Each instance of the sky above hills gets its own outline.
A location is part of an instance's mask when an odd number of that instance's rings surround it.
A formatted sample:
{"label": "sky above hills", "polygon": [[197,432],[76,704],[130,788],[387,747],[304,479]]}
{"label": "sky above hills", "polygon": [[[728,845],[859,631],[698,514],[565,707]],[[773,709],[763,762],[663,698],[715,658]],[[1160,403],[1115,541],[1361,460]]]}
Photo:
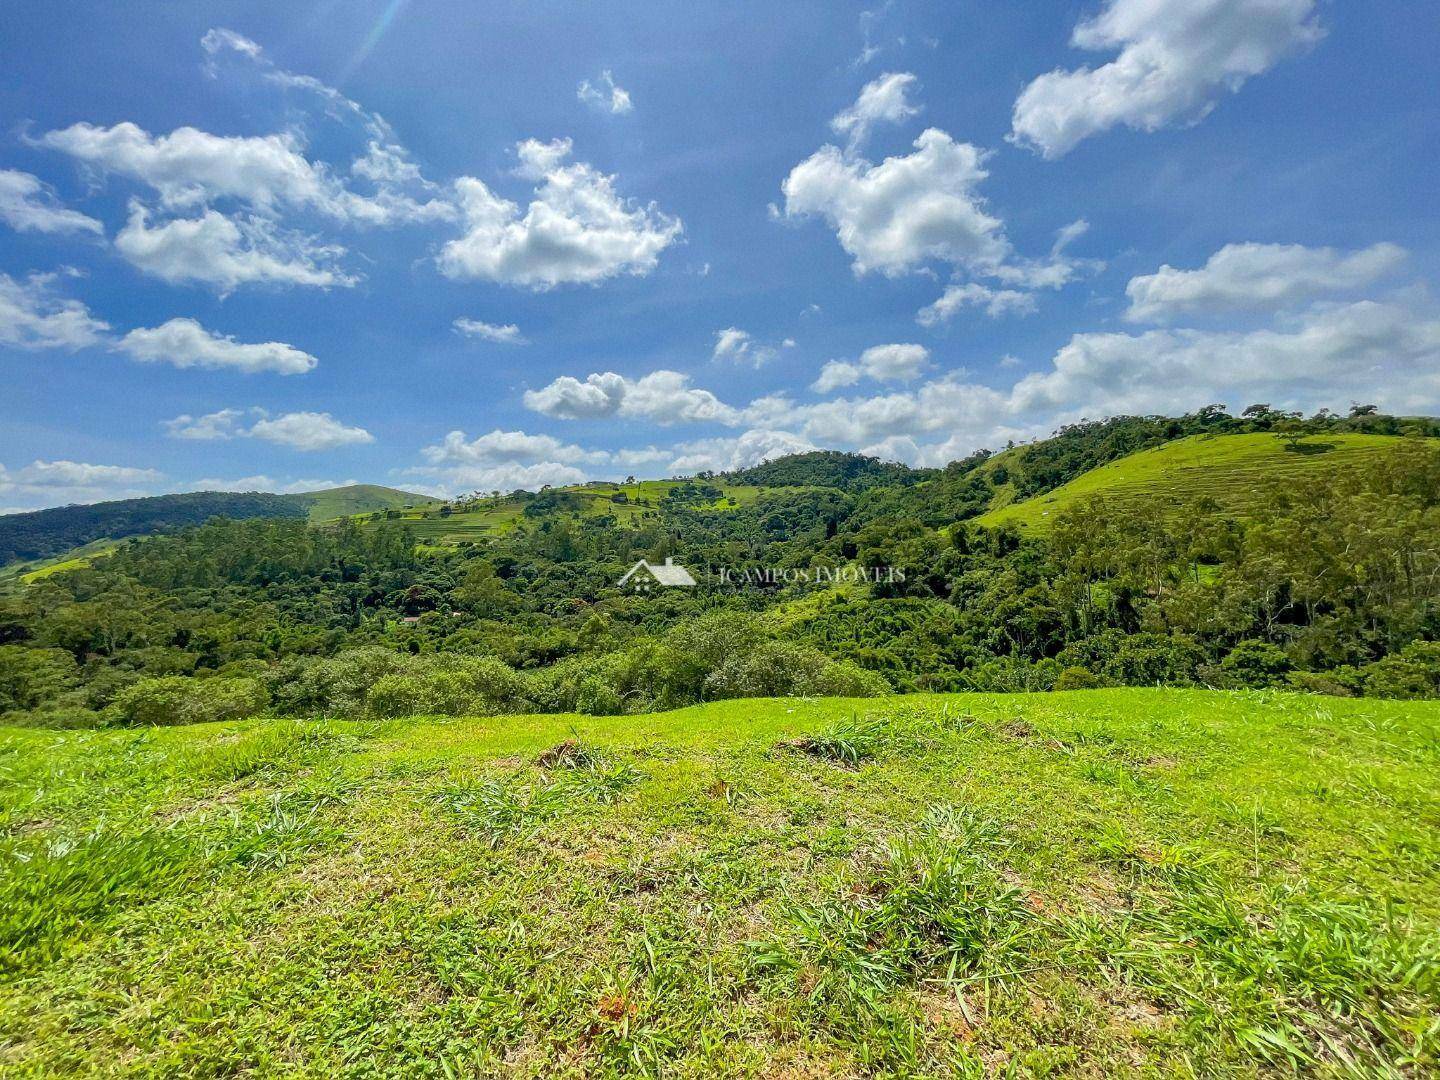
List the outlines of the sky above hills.
{"label": "sky above hills", "polygon": [[1426,0],[1342,4],[1312,0],[1154,0],[680,5],[299,0],[134,7],[99,2],[4,6],[0,18],[0,511],[197,488],[293,490],[359,480],[442,494],[742,467],[781,453],[826,446],[931,466],[1086,417],[1264,403],[1308,410],[1367,402],[1398,413],[1440,410],[1440,222],[1436,197],[1440,139],[1440,7]]}

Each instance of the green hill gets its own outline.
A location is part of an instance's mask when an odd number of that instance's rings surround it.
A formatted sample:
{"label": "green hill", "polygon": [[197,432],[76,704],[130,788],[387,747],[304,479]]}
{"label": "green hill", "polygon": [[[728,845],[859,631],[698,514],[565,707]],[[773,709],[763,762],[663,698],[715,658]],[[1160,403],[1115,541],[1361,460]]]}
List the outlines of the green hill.
{"label": "green hill", "polygon": [[439,505],[441,501],[432,497],[377,485],[359,484],[291,495],[283,497],[305,508],[312,523],[334,520],[344,517],[395,509],[420,508]]}
{"label": "green hill", "polygon": [[200,523],[218,515],[236,519],[306,516],[304,507],[285,496],[257,492],[237,493],[207,491],[75,505],[0,516],[0,567],[19,561],[51,560],[99,540],[117,540]]}
{"label": "green hill", "polygon": [[376,519],[397,520],[410,526],[419,540],[431,544],[451,544],[479,539],[507,531],[525,517],[614,517],[618,523],[633,524],[681,506],[692,509],[722,511],[751,504],[767,489],[759,486],[716,480],[648,480],[625,483],[599,481],[550,489],[540,492],[520,492],[449,504],[430,499],[395,513],[381,512]]}
{"label": "green hill", "polygon": [[77,734],[0,727],[6,782],[0,816],[0,1038],[7,1077],[107,1074],[305,1076],[707,1077],[1435,1075],[1440,882],[1440,796],[1433,782],[1440,704],[1316,699],[1301,695],[1131,689],[1062,694],[735,700],[668,713],[607,718],[559,715],[367,722],[269,720]]}
{"label": "green hill", "polygon": [[1243,511],[1275,483],[1346,469],[1398,448],[1405,441],[1402,437],[1381,435],[1329,434],[1307,437],[1294,449],[1274,433],[1195,435],[1126,456],[1089,471],[1052,491],[1018,502],[1000,506],[974,519],[982,526],[1015,525],[1024,528],[1043,528],[1053,515],[1083,499],[1100,496],[1120,507],[1145,503],[1177,504],[1195,496],[1207,496],[1227,510]]}

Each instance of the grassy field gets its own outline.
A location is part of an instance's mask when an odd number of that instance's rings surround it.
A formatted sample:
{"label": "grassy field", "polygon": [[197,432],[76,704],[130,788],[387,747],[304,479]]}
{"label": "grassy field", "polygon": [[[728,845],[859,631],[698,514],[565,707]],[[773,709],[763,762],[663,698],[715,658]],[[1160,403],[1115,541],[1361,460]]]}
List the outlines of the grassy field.
{"label": "grassy field", "polygon": [[312,523],[336,520],[342,517],[366,514],[384,510],[417,507],[438,506],[440,501],[427,496],[376,485],[361,484],[322,490],[289,497],[307,508]]}
{"label": "grassy field", "polygon": [[52,574],[87,566],[95,559],[113,551],[122,542],[111,539],[101,539],[73,549],[53,558],[12,563],[0,568],[0,585],[11,584],[19,581],[27,584],[44,578]]}
{"label": "grassy field", "polygon": [[[442,516],[433,509],[421,508],[402,512],[399,519],[411,527],[420,541],[431,544],[450,544],[505,532],[523,519],[524,500],[507,496],[481,499],[474,509]],[[556,492],[572,494],[584,501],[584,507],[574,512],[579,518],[613,514],[621,523],[633,523],[649,513],[675,488],[685,486],[683,481],[653,480],[628,484],[599,482],[555,489]],[[714,483],[723,492],[719,500],[695,505],[697,509],[722,511],[753,502],[766,490],[759,487]],[[614,501],[616,493],[623,493],[624,501]]]}
{"label": "grassy field", "polygon": [[1440,705],[1189,691],[1115,690],[1065,694],[723,702],[661,715],[608,718],[558,716],[371,723],[257,721],[223,726],[94,732],[0,729],[0,1071],[7,1075],[597,1076],[1240,1075],[1293,1070],[1340,1075],[1423,1075],[1440,1067],[1440,789]]}
{"label": "grassy field", "polygon": [[1308,437],[1297,453],[1275,434],[1195,435],[1134,454],[1089,471],[1072,482],[1039,496],[996,509],[976,519],[977,524],[993,527],[1004,524],[1043,528],[1050,516],[1081,499],[1101,495],[1122,506],[1146,503],[1173,503],[1195,496],[1211,496],[1224,508],[1243,511],[1276,482],[1346,468],[1400,446],[1400,437],[1343,434]]}

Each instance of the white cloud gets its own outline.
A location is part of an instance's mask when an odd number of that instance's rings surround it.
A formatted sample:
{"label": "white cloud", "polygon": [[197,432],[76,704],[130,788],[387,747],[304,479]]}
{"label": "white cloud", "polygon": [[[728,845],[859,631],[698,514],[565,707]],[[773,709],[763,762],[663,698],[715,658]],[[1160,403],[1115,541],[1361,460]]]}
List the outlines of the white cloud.
{"label": "white cloud", "polygon": [[546,143],[529,140],[518,145],[522,174],[536,181],[535,197],[525,209],[497,195],[479,178],[463,176],[455,184],[465,223],[465,234],[445,244],[437,260],[442,273],[454,279],[479,279],[542,290],[566,283],[597,283],[621,273],[643,277],[655,268],[660,253],[681,235],[682,223],[651,206],[638,206],[617,196],[612,178],[583,163],[563,164],[570,151],[569,139]]}
{"label": "white cloud", "polygon": [[17,231],[42,233],[87,232],[103,235],[103,228],[100,222],[82,213],[66,208],[60,204],[53,192],[34,175],[14,170],[0,170],[0,220]]}
{"label": "white cloud", "polygon": [[863,145],[873,127],[880,122],[897,124],[918,115],[922,109],[910,101],[909,94],[919,80],[911,73],[887,73],[866,84],[855,103],[832,119],[830,126],[836,134],[847,138],[849,148],[853,151]]}
{"label": "white cloud", "polygon": [[246,414],[246,410],[229,408],[199,416],[184,414],[163,422],[161,426],[168,437],[186,440],[205,441],[227,440],[248,433],[238,426]]}
{"label": "white cloud", "polygon": [[1000,318],[1004,315],[1032,315],[1035,311],[1035,298],[1027,292],[1019,292],[1015,289],[996,289],[970,281],[967,285],[949,285],[936,301],[920,309],[914,320],[924,327],[948,323],[961,308],[970,307],[984,308],[985,314],[992,318]]}
{"label": "white cloud", "polygon": [[917,344],[888,344],[867,348],[861,355],[860,364],[865,373],[872,379],[883,382],[896,381],[910,381],[918,377],[929,362],[929,349]]}
{"label": "white cloud", "polygon": [[38,460],[13,472],[0,465],[0,497],[25,504],[10,507],[7,512],[24,512],[35,508],[135,497],[152,493],[154,486],[165,479],[164,474],[153,469],[111,465],[100,465],[63,460]]}
{"label": "white cloud", "polygon": [[1119,51],[1117,58],[1095,69],[1056,70],[1034,79],[1015,102],[1010,139],[1053,159],[1064,155],[1083,139],[1121,124],[1151,133],[1173,123],[1198,120],[1211,110],[1225,91],[1236,92],[1248,78],[1264,73],[1285,57],[1317,42],[1323,33],[1313,16],[1314,0],[1108,0],[1100,14],[1077,25],[1070,41],[1074,47],[1090,51]]}
{"label": "white cloud", "polygon": [[340,481],[327,479],[301,479],[282,482],[263,473],[234,479],[204,478],[192,481],[187,490],[199,490],[233,492],[264,492],[280,494],[304,493],[329,488],[354,485],[359,482],[353,479]]}
{"label": "white cloud", "polygon": [[153,135],[132,122],[123,122],[107,128],[82,122],[41,136],[37,144],[62,152],[100,172],[123,176],[150,186],[168,210],[190,211],[224,199],[235,199],[263,215],[274,216],[283,209],[312,210],[340,221],[366,225],[382,225],[455,218],[454,206],[441,200],[418,202],[387,181],[420,179],[401,147],[371,141],[366,154],[351,167],[359,175],[380,182],[374,195],[364,195],[348,189],[325,164],[306,159],[299,136],[292,131],[260,136],[222,136],[186,126],[165,135]]}
{"label": "white cloud", "polygon": [[828,393],[836,389],[857,384],[863,376],[863,372],[859,365],[851,362],[839,360],[830,360],[824,364],[818,377],[810,387],[818,393]]}
{"label": "white cloud", "polygon": [[751,429],[736,437],[704,439],[681,444],[676,449],[676,457],[670,462],[669,471],[675,474],[685,474],[703,471],[728,471],[752,467],[764,461],[789,454],[805,452],[816,448],[810,441],[792,432],[762,429]]}
{"label": "white cloud", "polygon": [[256,422],[249,430],[248,435],[301,451],[318,451],[374,442],[374,437],[363,428],[347,426],[336,420],[329,413],[295,412]]}
{"label": "white cloud", "polygon": [[82,302],[56,296],[51,289],[56,275],[35,274],[20,282],[0,272],[0,344],[28,349],[60,348],[73,350],[97,344],[105,338],[110,325],[92,316]]}
{"label": "white cloud", "polygon": [[456,331],[467,337],[475,337],[495,343],[517,345],[527,345],[530,341],[522,335],[516,324],[494,324],[465,317],[455,319],[453,325]]}
{"label": "white cloud", "polygon": [[249,373],[271,371],[283,374],[300,374],[312,370],[318,362],[314,356],[283,342],[242,343],[229,336],[209,332],[192,318],[176,318],[154,328],[132,330],[115,345],[117,349],[142,362],[164,362],[180,368],[230,368]]}
{"label": "white cloud", "polygon": [[733,326],[716,332],[712,360],[746,364],[758,368],[776,357],[781,349],[796,347],[792,338],[784,338],[778,346],[763,344],[755,340],[749,332]]}
{"label": "white cloud", "polygon": [[[237,438],[254,437],[302,451],[317,451],[373,442],[373,436],[362,428],[346,426],[333,418],[329,413],[293,412],[271,418],[262,408],[243,409],[228,408],[200,416],[182,414],[161,424],[168,437],[199,441],[222,441]],[[248,428],[242,423],[248,416],[258,417]]]}
{"label": "white cloud", "polygon": [[1365,300],[1346,304],[1319,304],[1301,315],[1282,318],[1276,327],[1253,331],[1155,330],[1136,335],[1109,333],[1077,334],[1055,357],[1052,371],[1025,376],[1011,393],[1014,412],[1048,409],[1102,415],[1124,412],[1171,412],[1178,402],[1226,401],[1237,405],[1263,399],[1285,407],[1308,409],[1353,400],[1373,401],[1400,413],[1440,405],[1440,316],[1402,303]]}
{"label": "white cloud", "polygon": [[917,268],[929,261],[941,261],[979,273],[990,273],[1011,255],[1001,221],[986,212],[975,187],[988,175],[983,166],[987,153],[968,143],[957,143],[944,132],[931,127],[914,140],[914,154],[887,158],[880,164],[850,159],[834,146],[825,146],[793,169],[783,184],[786,216],[821,215],[832,225],[857,274],[877,271],[892,277]]}
{"label": "white cloud", "polygon": [[898,343],[871,347],[864,351],[857,362],[834,360],[827,362],[811,388],[817,392],[827,393],[835,389],[856,384],[864,377],[881,382],[909,382],[917,378],[929,364],[929,349],[917,344]]}
{"label": "white cloud", "polygon": [[145,207],[132,202],[128,222],[115,239],[116,250],[136,267],[172,284],[190,282],[212,285],[225,294],[242,284],[261,283],[327,287],[353,285],[358,281],[333,265],[345,249],[319,244],[306,236],[279,231],[268,220],[258,217],[233,219],[208,208],[199,217],[171,219],[151,228]]}
{"label": "white cloud", "polygon": [[83,122],[41,136],[38,144],[65,153],[98,170],[137,180],[153,188],[168,209],[193,209],[220,198],[233,198],[270,213],[282,206],[307,207],[338,214],[337,186],[321,167],[305,159],[296,135],[284,133],[261,136],[220,136],[186,126],[156,137],[133,123],[123,122],[107,128]]}
{"label": "white cloud", "polygon": [[593,85],[588,79],[580,82],[577,88],[577,98],[582,102],[600,111],[618,115],[633,112],[633,105],[630,94],[615,83],[610,70],[604,70]]}
{"label": "white cloud", "polygon": [[539,390],[526,392],[523,399],[526,407],[538,413],[562,419],[593,419],[613,416],[646,420],[663,425],[685,422],[715,422],[736,425],[742,420],[739,411],[721,402],[712,392],[689,386],[689,377],[678,372],[662,369],[633,380],[612,372],[590,374],[583,382],[571,376],[561,376]]}
{"label": "white cloud", "polygon": [[940,298],[918,312],[916,321],[927,328],[947,322],[963,308],[969,306],[981,308],[993,319],[1009,314],[1032,314],[1038,309],[1033,294],[1010,289],[997,289],[978,283],[972,283],[948,285]]}
{"label": "white cloud", "polygon": [[1131,303],[1125,317],[1128,321],[1165,322],[1184,315],[1273,310],[1328,295],[1349,292],[1373,283],[1400,268],[1408,256],[1403,247],[1383,242],[1348,254],[1329,248],[1311,248],[1300,245],[1241,243],[1223,246],[1198,270],[1180,270],[1164,264],[1155,274],[1133,277],[1126,288]]}
{"label": "white cloud", "polygon": [[521,431],[504,431],[499,428],[468,442],[463,431],[451,431],[440,443],[423,449],[422,456],[433,465],[459,464],[491,466],[504,463],[533,463],[551,461],[572,465],[609,463],[610,455],[603,451],[591,451],[544,434],[532,434]]}

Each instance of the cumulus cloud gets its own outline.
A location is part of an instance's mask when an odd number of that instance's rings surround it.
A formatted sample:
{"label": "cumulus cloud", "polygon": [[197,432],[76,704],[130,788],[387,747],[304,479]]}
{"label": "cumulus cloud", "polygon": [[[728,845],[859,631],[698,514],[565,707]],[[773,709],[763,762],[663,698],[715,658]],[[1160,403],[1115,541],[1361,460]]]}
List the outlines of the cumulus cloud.
{"label": "cumulus cloud", "polygon": [[1181,316],[1273,310],[1324,296],[1349,292],[1371,284],[1401,268],[1407,257],[1406,250],[1392,243],[1381,243],[1350,253],[1298,245],[1243,243],[1227,245],[1212,255],[1201,269],[1183,270],[1164,265],[1156,273],[1132,278],[1126,289],[1130,302],[1125,319],[1138,322],[1166,322]]}
{"label": "cumulus cloud", "polygon": [[465,233],[443,245],[437,261],[442,273],[454,279],[484,280],[541,290],[569,283],[596,283],[621,274],[643,276],[654,270],[661,252],[680,237],[682,224],[651,205],[644,207],[623,199],[615,192],[614,179],[585,163],[565,163],[572,149],[569,139],[546,143],[528,139],[517,146],[520,166],[516,173],[536,182],[534,197],[525,209],[495,194],[481,179],[465,176],[456,181],[456,194],[463,212]]}
{"label": "cumulus cloud", "polygon": [[589,478],[588,468],[611,464],[617,457],[606,451],[588,450],[547,435],[497,429],[471,440],[461,431],[451,431],[440,443],[421,449],[426,465],[405,470],[403,475],[424,477],[445,492],[533,489],[541,486],[580,483]]}
{"label": "cumulus cloud", "polygon": [[0,497],[25,505],[6,508],[11,512],[22,512],[26,509],[135,497],[152,493],[155,485],[165,481],[164,474],[154,469],[125,466],[92,464],[65,460],[37,460],[13,472],[0,465]]}
{"label": "cumulus cloud", "polygon": [[715,422],[734,425],[742,421],[739,411],[723,403],[712,392],[690,386],[689,377],[679,372],[661,369],[633,380],[612,372],[590,374],[583,382],[571,376],[561,376],[539,390],[527,391],[523,398],[526,407],[538,413],[562,419],[591,419],[611,417],[642,419],[661,425],[689,422]]}
{"label": "cumulus cloud", "polygon": [[795,347],[794,339],[784,338],[778,346],[763,344],[755,340],[749,332],[733,326],[716,332],[712,360],[746,364],[758,368],[776,357],[782,349]]}
{"label": "cumulus cloud", "polygon": [[1225,91],[1236,92],[1248,78],[1262,74],[1284,58],[1317,42],[1323,33],[1314,17],[1314,0],[1108,0],[1100,14],[1077,25],[1070,41],[1079,50],[1119,52],[1115,59],[1095,69],[1056,70],[1035,79],[1021,93],[1014,106],[1011,139],[1053,159],[1064,155],[1082,140],[1120,124],[1149,133],[1175,123],[1199,120],[1209,112]]}
{"label": "cumulus cloud", "polygon": [[1011,255],[1001,221],[987,212],[976,188],[989,175],[983,166],[987,153],[968,143],[957,143],[945,132],[931,127],[916,138],[912,155],[886,158],[881,164],[851,159],[834,146],[825,146],[793,169],[782,185],[786,217],[821,216],[835,229],[840,244],[852,258],[856,275],[877,271],[891,277],[912,270],[932,260],[987,274]]}
{"label": "cumulus cloud", "polygon": [[186,440],[203,441],[218,441],[231,439],[247,433],[239,425],[246,415],[246,410],[228,408],[200,416],[184,414],[163,422],[161,426],[168,437]]}
{"label": "cumulus cloud", "polygon": [[550,461],[573,465],[586,464],[594,465],[608,463],[611,459],[607,452],[587,450],[577,445],[565,443],[550,435],[528,433],[523,431],[505,431],[497,428],[468,442],[463,431],[452,431],[438,444],[424,448],[421,455],[429,462],[436,465],[457,464],[490,466],[505,463],[532,463]]}
{"label": "cumulus cloud", "polygon": [[99,171],[123,176],[151,186],[168,209],[191,209],[221,198],[234,198],[271,213],[283,206],[306,207],[340,215],[336,184],[320,166],[307,161],[293,132],[259,136],[221,136],[185,126],[167,135],[154,136],[131,121],[105,127],[83,122],[40,136],[38,144],[66,154]]}
{"label": "cumulus cloud", "polygon": [[334,263],[345,252],[342,247],[320,244],[301,234],[281,231],[263,217],[232,218],[210,209],[196,218],[174,218],[150,227],[148,211],[141,204],[132,202],[128,222],[115,239],[115,249],[135,267],[170,283],[196,283],[214,286],[224,295],[245,283],[330,287],[354,285],[359,279],[342,272]]}
{"label": "cumulus cloud", "polygon": [[[184,414],[163,422],[161,426],[169,437],[197,441],[222,441],[236,438],[253,437],[301,451],[317,451],[373,442],[373,436],[362,428],[347,426],[334,419],[329,413],[295,412],[270,417],[264,409],[256,408],[245,409],[228,408],[200,416]],[[247,427],[244,423],[247,417],[259,417]]]}
{"label": "cumulus cloud", "polygon": [[200,490],[234,492],[266,492],[280,494],[304,493],[324,489],[357,484],[357,480],[305,479],[282,481],[263,474],[230,479],[214,478],[204,478],[193,481],[188,486],[188,490]]}
{"label": "cumulus cloud", "polygon": [[373,442],[375,438],[363,428],[342,424],[328,413],[301,411],[257,421],[249,430],[248,435],[299,451],[320,451]]}
{"label": "cumulus cloud", "polygon": [[319,361],[314,356],[283,342],[241,343],[230,336],[209,332],[192,318],[175,318],[158,327],[132,330],[116,343],[116,348],[139,361],[167,363],[180,368],[229,368],[249,373],[271,371],[283,374],[302,374],[314,368]]}
{"label": "cumulus cloud", "polygon": [[920,114],[920,107],[911,102],[909,95],[919,81],[911,73],[886,73],[865,85],[855,103],[833,118],[830,127],[837,135],[848,138],[848,147],[853,151],[863,145],[873,127],[879,123],[897,124]]}
{"label": "cumulus cloud", "polygon": [[82,302],[56,295],[53,289],[55,274],[34,274],[20,282],[0,272],[0,344],[27,349],[44,349],[59,348],[73,350],[101,343],[109,329],[109,324],[94,317]]}
{"label": "cumulus cloud", "polygon": [[241,202],[256,212],[272,217],[285,209],[314,211],[342,222],[381,226],[409,222],[453,219],[457,212],[449,201],[431,199],[421,202],[400,191],[396,184],[420,180],[419,172],[400,147],[371,140],[366,153],[351,166],[355,174],[378,182],[375,193],[367,195],[351,190],[324,164],[307,159],[298,135],[291,131],[259,136],[221,136],[186,126],[158,137],[127,121],[106,128],[84,122],[42,135],[38,144],[64,153],[100,172],[123,176],[150,186],[168,211],[190,211],[227,199]]}
{"label": "cumulus cloud", "polygon": [[494,324],[465,317],[455,319],[453,325],[456,331],[465,336],[478,338],[495,343],[517,345],[525,345],[530,343],[521,333],[516,324]]}
{"label": "cumulus cloud", "polygon": [[100,222],[82,213],[63,207],[51,189],[32,174],[14,170],[0,170],[0,220],[17,231],[43,233],[86,232],[103,235],[103,228]]}
{"label": "cumulus cloud", "polygon": [[582,80],[577,86],[577,98],[583,103],[600,111],[618,115],[633,112],[633,105],[630,94],[614,82],[611,71],[607,69],[603,71],[598,79],[593,83],[589,80]]}
{"label": "cumulus cloud", "polygon": [[909,382],[917,378],[929,365],[930,351],[922,345],[905,343],[874,346],[865,350],[857,362],[831,360],[824,365],[818,378],[811,388],[820,393],[826,393],[839,388],[856,384],[865,377],[881,382]]}
{"label": "cumulus cloud", "polygon": [[962,308],[975,307],[980,309],[993,319],[1009,314],[1032,314],[1038,309],[1033,294],[1012,289],[998,289],[972,282],[963,284],[953,284],[947,287],[941,297],[918,312],[916,319],[923,326],[932,327],[950,321]]}
{"label": "cumulus cloud", "polygon": [[702,471],[729,471],[751,467],[777,457],[817,449],[810,441],[791,432],[765,429],[750,429],[738,436],[698,440],[680,444],[676,449],[676,455],[670,464],[670,472],[684,474]]}

